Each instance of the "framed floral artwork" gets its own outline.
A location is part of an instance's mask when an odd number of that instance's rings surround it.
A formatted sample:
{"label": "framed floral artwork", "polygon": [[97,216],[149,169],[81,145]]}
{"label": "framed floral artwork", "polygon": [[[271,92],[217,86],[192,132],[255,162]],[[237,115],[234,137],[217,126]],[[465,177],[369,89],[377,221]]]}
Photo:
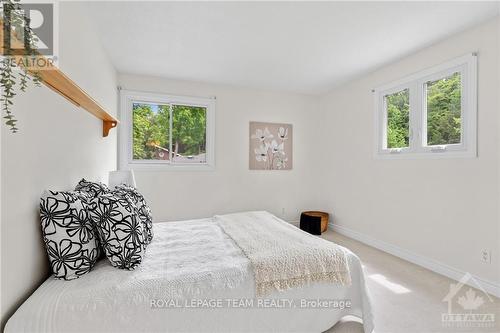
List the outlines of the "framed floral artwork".
{"label": "framed floral artwork", "polygon": [[293,129],[291,124],[257,122],[250,122],[249,130],[250,134],[249,143],[249,166],[250,170],[291,170],[293,163]]}

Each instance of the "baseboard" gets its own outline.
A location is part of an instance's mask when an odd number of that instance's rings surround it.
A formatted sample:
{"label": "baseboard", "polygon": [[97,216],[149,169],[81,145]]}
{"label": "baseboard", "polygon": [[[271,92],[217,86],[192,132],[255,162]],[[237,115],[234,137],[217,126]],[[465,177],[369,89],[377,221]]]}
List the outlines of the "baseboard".
{"label": "baseboard", "polygon": [[[467,272],[455,268],[445,264],[409,251],[359,232],[342,226],[330,223],[328,228],[343,235],[356,240],[405,260],[457,281],[459,281]],[[479,282],[483,289],[487,292],[497,297],[500,297],[500,284],[472,275],[475,280]],[[476,287],[475,285],[471,284],[471,286]]]}

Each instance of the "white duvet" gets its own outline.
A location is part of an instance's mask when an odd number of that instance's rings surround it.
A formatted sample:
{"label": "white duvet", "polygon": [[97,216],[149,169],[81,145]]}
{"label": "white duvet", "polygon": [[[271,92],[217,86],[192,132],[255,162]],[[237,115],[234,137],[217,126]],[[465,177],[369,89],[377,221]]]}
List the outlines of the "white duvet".
{"label": "white duvet", "polygon": [[365,333],[370,333],[373,329],[372,315],[360,260],[346,248],[352,284],[348,287],[325,283],[314,283],[304,287],[274,293],[263,298],[255,298],[254,278],[250,263],[237,246],[212,219],[197,220],[154,224],[155,239],[148,247],[142,263],[135,271],[120,270],[112,267],[106,259],[100,261],[90,273],[76,280],[64,281],[49,277],[16,312],[9,320],[5,328],[5,333],[20,332],[323,332],[331,327],[345,315],[355,315],[363,320]]}

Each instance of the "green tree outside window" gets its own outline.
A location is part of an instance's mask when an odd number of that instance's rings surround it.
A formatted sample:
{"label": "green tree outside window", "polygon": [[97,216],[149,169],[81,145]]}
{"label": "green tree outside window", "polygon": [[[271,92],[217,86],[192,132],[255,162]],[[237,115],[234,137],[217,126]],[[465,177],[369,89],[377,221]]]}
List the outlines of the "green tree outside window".
{"label": "green tree outside window", "polygon": [[460,73],[456,73],[451,76],[435,81],[427,82],[426,86],[427,90],[427,145],[458,144],[461,142],[461,77]]}
{"label": "green tree outside window", "polygon": [[409,90],[406,89],[401,91],[385,96],[387,111],[387,148],[401,148],[409,146]]}
{"label": "green tree outside window", "polygon": [[[201,107],[178,105],[173,105],[171,111],[169,105],[161,105],[142,103],[133,103],[133,160],[148,160],[169,159],[172,155],[179,159],[188,159],[194,156],[206,153],[206,108]],[[170,134],[172,134],[172,153],[170,150]],[[172,114],[172,129],[170,120]]]}

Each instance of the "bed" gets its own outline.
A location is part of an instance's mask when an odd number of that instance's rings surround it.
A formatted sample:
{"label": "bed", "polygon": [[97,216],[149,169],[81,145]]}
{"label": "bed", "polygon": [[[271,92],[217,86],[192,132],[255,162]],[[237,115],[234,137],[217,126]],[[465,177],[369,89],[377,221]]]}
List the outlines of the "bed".
{"label": "bed", "polygon": [[[256,297],[255,282],[251,263],[240,247],[227,234],[214,218],[154,224],[155,238],[148,248],[142,264],[133,271],[120,270],[112,267],[106,259],[101,260],[91,272],[75,280],[63,281],[49,277],[22,305],[8,321],[5,328],[5,333],[22,332],[323,332],[331,327],[343,317],[352,315],[362,319],[365,333],[373,332],[373,319],[361,263],[357,256],[347,249],[339,247],[345,252],[350,273],[351,282],[349,286],[316,282],[299,287],[270,293],[265,296]],[[278,220],[291,228],[296,228],[283,221]]]}

